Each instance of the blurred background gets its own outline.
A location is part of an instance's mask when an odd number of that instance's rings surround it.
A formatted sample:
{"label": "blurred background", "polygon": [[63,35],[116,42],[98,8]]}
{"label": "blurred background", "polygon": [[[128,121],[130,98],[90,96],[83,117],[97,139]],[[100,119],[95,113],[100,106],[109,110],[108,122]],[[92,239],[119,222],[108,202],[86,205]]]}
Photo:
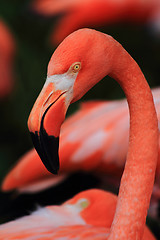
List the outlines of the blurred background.
{"label": "blurred background", "polygon": [[[54,31],[59,23],[66,13],[71,12],[71,10],[59,9],[54,11],[49,7],[50,11],[41,12],[40,10],[46,9],[43,3],[41,8],[35,8],[35,2],[27,0],[26,1],[18,0],[0,0],[0,21],[4,24],[9,32],[11,54],[5,62],[9,64],[8,67],[12,84],[10,91],[4,96],[0,97],[0,177],[1,181],[17,160],[22,154],[33,147],[27,127],[27,120],[31,109],[45,81],[48,63],[51,56],[58,44],[53,39],[54,35]],[[133,18],[131,22],[127,19],[105,22],[96,24],[89,22],[81,24],[82,27],[91,27],[103,32],[111,35],[124,46],[124,47],[138,63],[142,70],[149,84],[152,88],[160,85],[160,33],[155,28],[152,21],[144,19],[136,22]],[[91,99],[119,99],[124,97],[123,92],[115,81],[107,77],[107,80],[103,80],[86,94],[81,101],[85,101]],[[68,110],[68,116],[78,109],[78,103],[76,103]],[[5,202],[10,197],[1,193],[1,201]],[[3,58],[4,53],[3,49],[6,47],[0,47],[0,58]],[[0,59],[0,80],[3,75],[1,72],[3,65]],[[159,223],[150,221],[152,229]],[[68,25],[59,25],[65,31]],[[0,39],[4,37],[0,29]],[[8,219],[10,219],[9,213],[7,213]],[[7,44],[7,39],[3,41]],[[5,221],[3,217],[1,221]],[[36,198],[43,197],[42,195]],[[68,20],[66,18],[66,24]],[[155,228],[155,232],[158,230]]]}

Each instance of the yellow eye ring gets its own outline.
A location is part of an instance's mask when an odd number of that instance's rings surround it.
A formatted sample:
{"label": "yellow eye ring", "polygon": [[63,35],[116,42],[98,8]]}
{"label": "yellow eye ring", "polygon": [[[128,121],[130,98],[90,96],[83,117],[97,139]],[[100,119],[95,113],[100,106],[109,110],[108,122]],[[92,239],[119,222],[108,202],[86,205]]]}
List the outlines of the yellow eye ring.
{"label": "yellow eye ring", "polygon": [[81,63],[74,63],[74,65],[72,66],[72,70],[75,74],[76,73],[81,69]]}
{"label": "yellow eye ring", "polygon": [[74,70],[79,70],[79,66],[80,67],[77,63],[74,67]]}

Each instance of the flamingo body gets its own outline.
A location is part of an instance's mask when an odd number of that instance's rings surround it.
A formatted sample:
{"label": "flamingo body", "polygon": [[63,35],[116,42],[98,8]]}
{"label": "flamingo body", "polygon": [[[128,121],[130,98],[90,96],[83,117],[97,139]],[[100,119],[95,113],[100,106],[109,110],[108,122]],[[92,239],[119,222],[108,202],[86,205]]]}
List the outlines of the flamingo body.
{"label": "flamingo body", "polygon": [[51,36],[51,41],[56,44],[62,41],[67,35],[76,30],[83,27],[98,27],[102,26],[121,22],[142,23],[149,22],[153,19],[159,21],[160,5],[158,0],[149,0],[145,1],[137,0],[114,0],[116,1],[108,0],[91,0],[83,1],[75,0],[77,1],[69,0],[71,1],[46,0],[48,1],[40,0],[35,0],[32,4],[32,9],[37,12],[44,15],[54,15],[58,13],[64,13],[64,16],[62,16]]}
{"label": "flamingo body", "polygon": [[[8,174],[4,180],[2,186],[2,190],[7,191],[15,189],[26,191],[34,191],[42,189],[49,186],[57,184],[65,179],[64,174],[74,172],[79,170],[106,173],[113,176],[120,176],[122,172],[125,163],[128,145],[129,131],[129,114],[126,100],[122,100],[118,101],[93,101],[82,104],[80,110],[67,119],[62,126],[60,141],[60,159],[61,167],[60,171],[62,176],[54,176],[48,171],[46,169],[40,160],[40,158],[34,148],[20,158],[16,165]],[[160,119],[160,90],[159,88],[152,91],[156,108],[159,121]],[[160,170],[159,166],[160,164],[160,147],[159,150],[159,160],[157,166],[157,184],[159,180]],[[159,197],[159,187],[156,191]]]}

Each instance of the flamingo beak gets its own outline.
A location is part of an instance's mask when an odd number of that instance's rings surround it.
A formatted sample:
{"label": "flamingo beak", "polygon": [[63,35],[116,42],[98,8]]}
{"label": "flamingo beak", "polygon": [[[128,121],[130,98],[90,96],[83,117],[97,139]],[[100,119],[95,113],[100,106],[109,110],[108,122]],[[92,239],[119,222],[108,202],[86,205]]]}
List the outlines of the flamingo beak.
{"label": "flamingo beak", "polygon": [[32,139],[35,148],[47,170],[53,174],[57,174],[59,167],[59,158],[58,154],[59,144],[59,137],[61,124],[63,123],[67,109],[66,100],[66,89],[60,90],[55,90],[55,86],[53,82],[46,82],[42,90],[33,107],[28,120],[28,126]]}

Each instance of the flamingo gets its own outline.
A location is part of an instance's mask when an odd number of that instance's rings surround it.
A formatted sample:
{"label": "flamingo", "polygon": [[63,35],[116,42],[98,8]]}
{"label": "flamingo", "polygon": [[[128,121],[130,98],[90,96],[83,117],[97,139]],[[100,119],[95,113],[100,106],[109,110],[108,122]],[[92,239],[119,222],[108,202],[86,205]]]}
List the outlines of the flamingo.
{"label": "flamingo", "polygon": [[[38,209],[28,216],[23,217],[14,221],[9,222],[4,224],[0,226],[0,237],[4,239],[32,239],[34,236],[34,239],[58,239],[64,237],[68,239],[75,238],[75,235],[78,235],[79,239],[91,239],[92,235],[95,239],[96,234],[99,239],[105,239],[108,235],[106,228],[110,228],[113,219],[117,201],[117,197],[110,193],[101,190],[95,189],[83,191],[64,203],[60,206],[49,206]],[[149,229],[145,226],[143,237],[142,239],[153,240],[155,239]],[[105,211],[108,215],[103,215]]]}
{"label": "flamingo", "polygon": [[[121,45],[110,36],[90,29],[81,29],[71,34],[61,43],[52,56],[48,68],[48,75],[43,88],[31,111],[28,122],[28,125],[34,145],[43,162],[48,170],[54,174],[58,172],[59,166],[59,158],[58,153],[60,128],[65,118],[66,112],[70,104],[80,99],[83,95],[106,75],[113,77],[121,86],[127,98],[130,112],[130,130],[129,147],[125,167],[122,178],[114,217],[108,239],[142,239],[147,212],[153,187],[156,168],[158,155],[158,121],[151,91],[138,65],[124,49]],[[100,141],[99,137],[96,141]]]}
{"label": "flamingo", "polygon": [[159,24],[160,22],[160,5],[159,0],[149,0],[145,1],[137,0],[86,0],[81,1],[79,0],[46,0],[34,0],[31,5],[32,9],[37,12],[41,14],[46,16],[50,16],[55,15],[59,13],[66,13],[60,19],[56,26],[51,35],[51,42],[54,44],[60,43],[66,36],[75,30],[84,27],[98,27],[102,26],[122,22],[141,23],[149,23],[153,27],[153,31],[159,32],[160,28]]}
{"label": "flamingo", "polygon": [[[30,150],[21,157],[13,169],[6,176],[2,184],[2,191],[8,191],[16,189],[20,192],[34,192],[42,190],[50,186],[56,185],[65,180],[68,174],[80,170],[94,172],[102,176],[102,173],[117,177],[121,176],[122,170],[124,166],[128,147],[129,129],[129,114],[126,100],[118,100],[116,101],[91,101],[81,104],[81,109],[68,118],[62,125],[60,135],[60,147],[59,151],[61,168],[60,171],[61,174],[57,176],[51,174],[44,166],[40,160],[40,158],[35,149]],[[159,122],[160,120],[160,111],[159,113],[160,105],[160,88],[152,90],[155,105]],[[160,170],[159,166],[160,162],[160,146],[159,149],[159,155],[156,172],[156,184],[153,192],[160,198],[159,187],[159,180]],[[106,134],[99,145],[97,143],[97,137],[100,131],[106,132]]]}
{"label": "flamingo", "polygon": [[15,53],[15,43],[12,35],[10,31],[4,22],[5,21],[0,20],[0,98],[3,98],[9,95],[11,92],[13,88],[14,83],[13,72],[13,61]]}
{"label": "flamingo", "polygon": [[[103,239],[102,235],[97,236],[96,233],[101,234],[106,232],[105,239],[133,239],[142,239],[144,231],[146,217],[153,186],[158,156],[158,121],[154,105],[152,94],[143,74],[137,64],[118,42],[114,40],[111,36],[89,29],[81,29],[71,34],[61,43],[52,56],[48,68],[48,75],[44,86],[29,116],[28,125],[35,147],[47,169],[53,173],[57,173],[59,168],[59,161],[58,152],[60,128],[64,119],[68,106],[79,99],[91,88],[105,76],[109,75],[115,79],[121,86],[125,93],[129,105],[130,115],[130,130],[129,147],[124,171],[121,179],[121,183],[115,211],[111,227],[110,229],[93,228],[92,239]],[[87,239],[86,225],[77,232],[73,232],[72,238],[83,234],[82,239]],[[66,228],[56,229],[55,232],[63,231],[63,236],[67,238]],[[9,224],[5,229],[9,232]],[[107,217],[107,213],[102,212]],[[69,228],[70,233],[72,228]]]}

